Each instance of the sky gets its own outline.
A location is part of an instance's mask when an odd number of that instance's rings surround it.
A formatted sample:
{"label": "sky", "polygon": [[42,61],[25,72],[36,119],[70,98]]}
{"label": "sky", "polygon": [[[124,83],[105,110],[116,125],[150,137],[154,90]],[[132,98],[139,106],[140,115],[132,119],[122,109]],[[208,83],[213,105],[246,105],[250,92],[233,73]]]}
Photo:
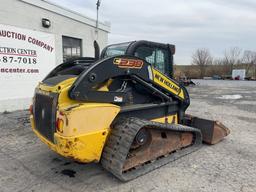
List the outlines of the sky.
{"label": "sky", "polygon": [[[191,56],[196,49],[203,48],[209,49],[212,55],[217,58],[222,57],[226,49],[233,47],[239,47],[245,50],[249,50],[256,51],[256,0],[102,0],[100,10],[100,21],[106,21],[111,23],[111,31],[109,35],[109,40],[108,44],[136,40],[148,40],[176,45],[175,63],[179,65],[186,65],[191,64]],[[96,0],[49,0],[52,2],[87,16],[94,18],[96,17]]]}

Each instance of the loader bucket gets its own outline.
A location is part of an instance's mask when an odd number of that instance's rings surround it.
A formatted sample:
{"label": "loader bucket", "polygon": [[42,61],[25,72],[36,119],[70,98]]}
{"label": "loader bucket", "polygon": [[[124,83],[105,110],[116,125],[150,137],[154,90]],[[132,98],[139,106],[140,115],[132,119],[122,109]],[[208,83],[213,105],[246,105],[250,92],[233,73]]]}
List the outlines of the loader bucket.
{"label": "loader bucket", "polygon": [[218,121],[214,121],[197,117],[192,116],[190,115],[186,115],[185,118],[184,124],[201,130],[203,141],[204,142],[208,144],[213,145],[218,143],[224,139],[224,138],[230,134],[230,130],[224,125],[220,122]]}

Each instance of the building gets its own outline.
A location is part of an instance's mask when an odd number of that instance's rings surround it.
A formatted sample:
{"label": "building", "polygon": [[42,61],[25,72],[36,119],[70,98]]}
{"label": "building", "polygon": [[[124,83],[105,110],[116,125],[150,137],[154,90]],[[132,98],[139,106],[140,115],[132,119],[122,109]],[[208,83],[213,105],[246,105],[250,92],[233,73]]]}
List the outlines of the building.
{"label": "building", "polygon": [[[1,0],[0,13],[0,102],[0,112],[5,111],[9,111],[28,108],[32,98],[34,89],[37,83],[45,77],[56,65],[61,63],[70,57],[77,56],[94,56],[94,51],[93,42],[96,37],[95,29],[96,21],[85,16],[67,9],[44,0]],[[106,23],[99,23],[99,27],[97,40],[101,48],[106,46],[110,29],[110,24]]]}

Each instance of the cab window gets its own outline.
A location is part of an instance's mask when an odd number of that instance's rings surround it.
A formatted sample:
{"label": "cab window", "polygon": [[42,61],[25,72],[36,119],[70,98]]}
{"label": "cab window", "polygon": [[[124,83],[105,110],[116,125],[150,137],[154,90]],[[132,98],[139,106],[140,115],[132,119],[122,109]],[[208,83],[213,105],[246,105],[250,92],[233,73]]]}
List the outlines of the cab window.
{"label": "cab window", "polygon": [[168,52],[165,50],[160,48],[156,48],[143,46],[136,49],[135,56],[136,56],[145,60],[151,64],[154,68],[158,70],[162,73],[168,75],[168,71],[169,57]]}
{"label": "cab window", "polygon": [[127,49],[127,48],[130,44],[130,42],[126,43],[123,43],[109,46],[106,50],[104,57],[104,58],[120,55],[124,55]]}

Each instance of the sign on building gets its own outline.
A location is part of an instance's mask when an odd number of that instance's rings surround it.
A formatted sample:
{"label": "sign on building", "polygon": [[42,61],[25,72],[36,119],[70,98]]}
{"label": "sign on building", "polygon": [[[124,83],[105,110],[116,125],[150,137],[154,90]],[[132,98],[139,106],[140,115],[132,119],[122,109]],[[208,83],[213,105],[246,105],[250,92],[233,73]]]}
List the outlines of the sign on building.
{"label": "sign on building", "polygon": [[53,34],[36,31],[5,25],[0,24],[0,105],[2,100],[6,100],[24,98],[28,98],[33,96],[34,89],[38,82],[42,80],[55,66],[55,39]]}

